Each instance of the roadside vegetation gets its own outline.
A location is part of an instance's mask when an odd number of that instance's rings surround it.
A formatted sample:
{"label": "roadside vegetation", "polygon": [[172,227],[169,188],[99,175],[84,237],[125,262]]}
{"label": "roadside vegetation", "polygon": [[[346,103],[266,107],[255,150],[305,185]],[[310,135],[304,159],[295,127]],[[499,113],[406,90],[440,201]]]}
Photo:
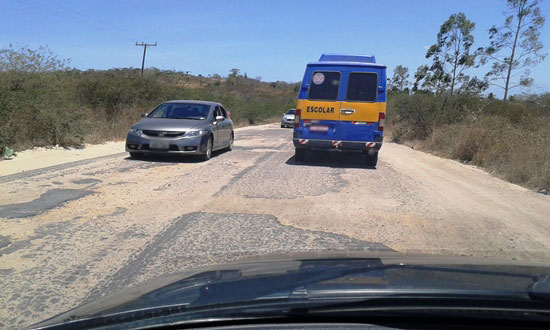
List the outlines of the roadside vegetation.
{"label": "roadside vegetation", "polygon": [[550,185],[550,93],[514,98],[512,102],[465,95],[439,97],[429,93],[404,94],[395,92],[388,96],[388,135],[391,140],[419,149],[474,165],[483,167],[507,180],[539,191],[548,193]]}
{"label": "roadside vegetation", "polygon": [[6,146],[17,151],[38,146],[73,146],[85,143],[96,143],[124,138],[131,125],[139,120],[142,113],[148,112],[163,101],[174,99],[190,99],[219,101],[231,112],[231,116],[237,126],[272,122],[288,109],[294,107],[298,84],[282,82],[263,82],[258,79],[251,79],[234,68],[225,78],[218,75],[206,77],[189,75],[182,72],[162,71],[154,68],[146,70],[145,75],[141,78],[139,69],[128,68],[122,69],[81,71],[69,68],[67,60],[60,60],[46,48],[35,50],[11,47],[0,51],[0,150],[4,150]]}
{"label": "roadside vegetation", "polygon": [[[490,46],[474,48],[474,37],[475,23],[468,20],[463,13],[453,14],[442,24],[435,43],[427,50],[426,57],[431,62],[418,68],[412,78],[407,67],[398,64],[389,80],[390,90],[388,97],[388,135],[394,141],[460,161],[483,167],[509,181],[546,193],[550,192],[550,93],[539,95],[522,94],[511,96],[510,92],[522,87],[531,87],[534,83],[529,71],[546,57],[538,37],[546,19],[541,15],[537,0],[509,0],[506,9],[508,15],[500,27],[493,27],[489,30]],[[503,91],[503,100],[497,100],[493,93],[485,93],[490,86]],[[489,65],[488,72],[482,77],[470,76],[474,68],[478,72]]]}

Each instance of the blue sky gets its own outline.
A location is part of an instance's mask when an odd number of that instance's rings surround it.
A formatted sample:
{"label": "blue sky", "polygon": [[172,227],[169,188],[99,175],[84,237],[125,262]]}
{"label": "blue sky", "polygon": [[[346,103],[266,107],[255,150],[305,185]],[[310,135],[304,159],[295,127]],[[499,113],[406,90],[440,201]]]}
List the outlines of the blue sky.
{"label": "blue sky", "polygon": [[[434,43],[440,26],[452,13],[464,12],[468,18],[476,23],[476,47],[487,45],[487,28],[504,23],[505,0],[459,0],[317,1],[280,0],[190,1],[160,0],[152,1],[106,0],[85,1],[81,0],[0,0],[0,47],[5,48],[10,44],[27,45],[32,48],[47,45],[62,58],[70,58],[72,66],[81,69],[101,69],[117,67],[141,67],[142,48],[135,46],[135,42],[158,42],[159,46],[149,49],[145,66],[186,71],[204,75],[216,73],[226,76],[231,68],[238,68],[251,77],[261,77],[265,81],[299,81],[302,77],[305,63],[315,60],[324,52],[336,53],[375,54],[378,61],[387,65],[391,72],[398,63],[408,67],[412,75],[419,65],[427,63],[425,57],[426,47]],[[550,58],[532,70],[536,85],[531,92],[550,91]],[[550,47],[549,21],[540,36],[547,52]],[[550,13],[550,3],[542,2],[542,13]]]}

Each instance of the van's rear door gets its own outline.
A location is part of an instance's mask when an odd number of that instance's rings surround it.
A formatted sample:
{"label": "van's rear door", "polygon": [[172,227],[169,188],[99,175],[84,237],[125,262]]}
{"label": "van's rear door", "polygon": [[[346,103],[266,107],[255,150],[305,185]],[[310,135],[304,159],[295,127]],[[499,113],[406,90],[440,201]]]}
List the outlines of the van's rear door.
{"label": "van's rear door", "polygon": [[340,115],[340,102],[338,98],[342,77],[342,72],[333,70],[320,68],[311,72],[311,79],[307,98],[302,100],[301,109],[301,116],[304,126],[303,138],[326,140],[333,140],[335,136]]}
{"label": "van's rear door", "polygon": [[374,141],[373,133],[379,119],[380,105],[377,101],[378,87],[378,74],[374,69],[369,72],[369,68],[357,68],[349,67],[345,72],[346,85],[345,96],[341,103],[340,114],[340,130],[338,138],[342,140],[351,141]]}

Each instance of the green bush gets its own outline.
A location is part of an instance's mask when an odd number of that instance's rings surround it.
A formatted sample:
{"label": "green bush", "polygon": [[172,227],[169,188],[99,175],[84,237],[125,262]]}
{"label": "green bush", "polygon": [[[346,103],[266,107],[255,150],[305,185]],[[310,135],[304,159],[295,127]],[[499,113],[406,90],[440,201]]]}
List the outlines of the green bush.
{"label": "green bush", "polygon": [[0,146],[8,145],[14,146],[18,149],[34,146],[55,145],[68,145],[82,143],[83,133],[81,123],[81,112],[72,101],[72,96],[65,81],[56,73],[44,73],[40,74],[8,72],[0,74],[0,124]]}
{"label": "green bush", "polygon": [[142,79],[139,70],[131,69],[114,69],[105,71],[90,70],[85,72],[74,70],[34,73],[9,71],[0,73],[0,148],[7,145],[17,150],[38,146],[57,145],[67,146],[84,143],[97,143],[109,140],[124,138],[131,124],[139,120],[140,114],[151,111],[155,106],[165,101],[175,99],[191,99],[217,101],[222,103],[231,112],[233,120],[239,125],[245,125],[265,122],[279,116],[288,108],[295,106],[295,84],[278,82],[273,85],[241,76],[232,79],[230,83],[218,76],[212,78],[196,77],[171,71],[149,70]]}

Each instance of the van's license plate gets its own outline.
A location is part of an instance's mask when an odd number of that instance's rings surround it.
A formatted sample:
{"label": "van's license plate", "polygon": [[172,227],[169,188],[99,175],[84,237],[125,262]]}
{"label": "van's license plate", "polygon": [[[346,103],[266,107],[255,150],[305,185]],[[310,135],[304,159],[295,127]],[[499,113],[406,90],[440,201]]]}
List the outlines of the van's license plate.
{"label": "van's license plate", "polygon": [[161,150],[168,150],[169,148],[169,142],[165,141],[151,140],[150,143],[150,149]]}
{"label": "van's license plate", "polygon": [[314,126],[310,126],[310,131],[313,132],[328,132],[328,126],[322,126],[316,125]]}

